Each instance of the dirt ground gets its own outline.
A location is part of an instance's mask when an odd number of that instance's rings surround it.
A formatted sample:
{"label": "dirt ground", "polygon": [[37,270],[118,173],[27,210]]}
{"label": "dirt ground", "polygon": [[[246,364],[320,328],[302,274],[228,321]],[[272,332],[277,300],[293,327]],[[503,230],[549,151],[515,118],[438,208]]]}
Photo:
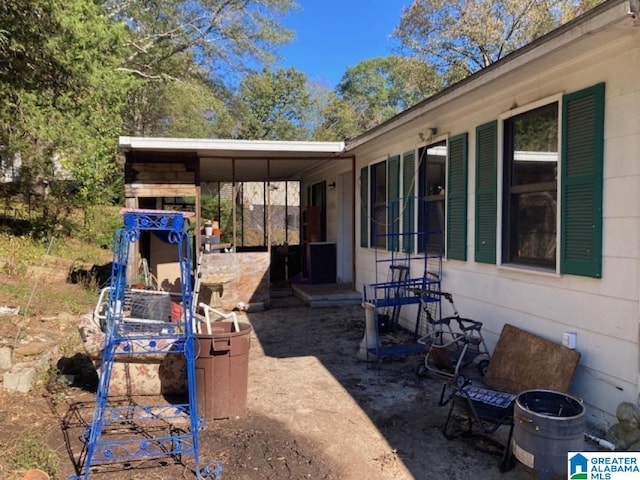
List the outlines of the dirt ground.
{"label": "dirt ground", "polygon": [[[438,406],[443,379],[435,377],[418,377],[415,372],[421,358],[416,356],[370,364],[357,360],[355,355],[364,331],[364,312],[360,306],[312,309],[305,307],[279,308],[241,315],[239,320],[252,325],[246,414],[238,418],[210,421],[200,435],[200,454],[202,462],[219,462],[223,470],[222,479],[318,479],[329,480],[480,479],[518,480],[535,478],[535,474],[518,463],[512,470],[501,474],[499,451],[490,443],[468,438],[446,439],[440,431],[449,408]],[[0,450],[9,451],[20,432],[30,431],[46,437],[49,444],[60,456],[59,479],[75,475],[82,452],[81,434],[90,422],[94,398],[95,375],[82,361],[84,353],[80,346],[75,355],[53,358],[60,368],[76,375],[71,387],[41,387],[25,395],[0,389]],[[92,479],[117,480],[156,480],[194,478],[192,460],[186,457],[183,464],[167,461],[121,466],[90,475]],[[69,340],[75,334],[76,316],[67,316],[62,319],[30,322],[30,334]],[[0,479],[19,480],[25,472],[8,468],[7,455],[0,454]],[[15,336],[15,330],[0,333]],[[405,341],[395,333],[395,341]]]}

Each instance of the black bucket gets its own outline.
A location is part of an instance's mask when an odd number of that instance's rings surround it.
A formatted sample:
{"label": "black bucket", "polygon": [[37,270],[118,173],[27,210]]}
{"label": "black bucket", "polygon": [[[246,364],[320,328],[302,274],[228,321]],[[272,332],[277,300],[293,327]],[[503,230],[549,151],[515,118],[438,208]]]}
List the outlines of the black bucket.
{"label": "black bucket", "polygon": [[548,390],[529,390],[519,394],[516,400],[514,410],[514,427],[512,441],[512,447],[514,455],[520,462],[542,474],[553,475],[567,474],[567,453],[584,451],[584,436],[586,428],[586,410],[582,402],[567,394]]}

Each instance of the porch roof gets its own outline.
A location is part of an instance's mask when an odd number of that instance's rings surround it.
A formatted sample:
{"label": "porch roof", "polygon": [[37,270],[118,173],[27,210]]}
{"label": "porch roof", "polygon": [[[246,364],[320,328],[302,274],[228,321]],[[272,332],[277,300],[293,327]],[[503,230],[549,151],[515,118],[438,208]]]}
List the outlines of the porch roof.
{"label": "porch roof", "polygon": [[352,155],[345,153],[345,142],[278,141],[248,140],[136,137],[124,136],[119,138],[119,146],[122,151],[132,153],[134,159],[144,159],[191,156],[197,156],[200,163],[200,178],[201,182],[216,181],[262,181],[266,179],[279,180],[300,180],[304,172],[328,162],[351,159]]}

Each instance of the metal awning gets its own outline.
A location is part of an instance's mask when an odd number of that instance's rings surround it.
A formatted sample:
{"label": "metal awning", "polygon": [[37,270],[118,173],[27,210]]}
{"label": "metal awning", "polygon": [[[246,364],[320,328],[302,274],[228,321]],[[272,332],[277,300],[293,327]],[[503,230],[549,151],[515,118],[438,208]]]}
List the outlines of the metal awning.
{"label": "metal awning", "polygon": [[197,156],[200,164],[200,182],[222,181],[231,181],[300,180],[305,172],[329,162],[350,160],[353,155],[346,154],[344,142],[273,141],[249,140],[168,138],[150,137],[120,137],[119,146],[122,152],[132,152],[131,158],[148,160],[157,157],[165,158],[191,156]]}

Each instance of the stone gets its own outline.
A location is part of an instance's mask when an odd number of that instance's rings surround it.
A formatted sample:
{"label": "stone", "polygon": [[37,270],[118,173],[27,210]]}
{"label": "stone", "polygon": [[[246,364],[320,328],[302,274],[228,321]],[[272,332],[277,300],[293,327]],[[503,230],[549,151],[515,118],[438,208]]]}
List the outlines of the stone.
{"label": "stone", "polygon": [[7,390],[27,393],[31,390],[36,374],[36,369],[32,366],[24,363],[20,363],[15,365],[3,375],[3,388]]}
{"label": "stone", "polygon": [[30,356],[39,355],[45,352],[47,348],[46,344],[42,342],[32,342],[26,345],[17,347],[15,350],[15,355],[26,356]]}
{"label": "stone", "polygon": [[19,312],[19,307],[0,306],[0,315],[17,315]]}
{"label": "stone", "polygon": [[32,469],[28,471],[27,471],[21,480],[50,480],[50,479],[49,475],[45,472],[41,470],[37,469]]}
{"label": "stone", "polygon": [[12,349],[9,347],[0,347],[0,370],[9,370],[12,366]]}

